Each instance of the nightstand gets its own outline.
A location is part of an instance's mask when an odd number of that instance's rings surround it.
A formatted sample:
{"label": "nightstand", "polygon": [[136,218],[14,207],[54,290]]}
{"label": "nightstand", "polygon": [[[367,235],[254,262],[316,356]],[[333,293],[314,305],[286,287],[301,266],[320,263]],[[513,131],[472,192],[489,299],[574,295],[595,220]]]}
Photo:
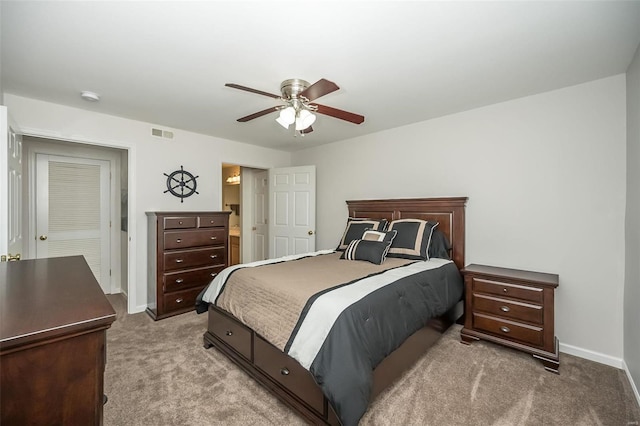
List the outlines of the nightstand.
{"label": "nightstand", "polygon": [[529,353],[541,361],[547,371],[558,373],[559,363],[558,340],[554,333],[554,292],[559,283],[559,275],[472,264],[462,269],[465,285],[465,322],[461,334],[461,342],[468,344],[480,339],[496,343]]}

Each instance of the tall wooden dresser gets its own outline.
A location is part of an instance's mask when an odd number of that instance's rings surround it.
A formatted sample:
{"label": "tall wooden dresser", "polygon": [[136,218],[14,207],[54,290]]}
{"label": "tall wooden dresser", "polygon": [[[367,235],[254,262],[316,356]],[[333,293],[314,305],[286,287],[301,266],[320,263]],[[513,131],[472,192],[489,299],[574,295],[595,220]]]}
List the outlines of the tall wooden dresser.
{"label": "tall wooden dresser", "polygon": [[147,313],[155,320],[191,311],[195,308],[195,300],[200,291],[223,269],[228,266],[229,216],[230,212],[147,212],[148,220],[148,266]]}
{"label": "tall wooden dresser", "polygon": [[47,259],[25,260],[0,264],[0,425],[102,425],[104,374],[106,359],[106,332],[117,316],[82,255]]}

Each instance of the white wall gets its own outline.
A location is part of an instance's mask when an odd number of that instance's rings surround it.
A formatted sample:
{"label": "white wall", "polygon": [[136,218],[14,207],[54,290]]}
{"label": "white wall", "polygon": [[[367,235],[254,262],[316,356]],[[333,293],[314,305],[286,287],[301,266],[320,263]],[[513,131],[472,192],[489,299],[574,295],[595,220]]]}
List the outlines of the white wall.
{"label": "white wall", "polygon": [[[129,278],[136,289],[129,289],[129,311],[141,311],[146,307],[147,261],[147,223],[145,211],[176,211],[221,210],[221,168],[223,162],[264,168],[288,166],[292,157],[289,153],[174,129],[174,138],[169,140],[151,136],[151,124],[82,110],[17,96],[6,93],[5,100],[10,113],[25,134],[123,148],[129,150],[129,234]],[[179,169],[181,165],[198,177],[198,194],[185,199],[183,204],[177,197],[162,192],[166,189],[166,178],[163,174]]]}
{"label": "white wall", "polygon": [[479,263],[560,274],[560,285],[556,293],[556,333],[564,350],[620,367],[623,353],[623,316],[625,184],[625,75],[618,76],[498,104],[294,153],[292,165],[315,164],[317,168],[317,245],[318,249],[335,247],[343,230],[347,214],[345,200],[358,199],[444,196],[467,196],[466,263]]}
{"label": "white wall", "polygon": [[[626,218],[626,257],[625,264],[626,268],[624,294],[624,360],[635,384],[640,384],[640,333],[637,328],[640,323],[640,310],[637,305],[640,300],[640,220],[640,157],[640,46],[627,72],[627,195]],[[636,395],[640,402],[640,396],[636,386]]]}

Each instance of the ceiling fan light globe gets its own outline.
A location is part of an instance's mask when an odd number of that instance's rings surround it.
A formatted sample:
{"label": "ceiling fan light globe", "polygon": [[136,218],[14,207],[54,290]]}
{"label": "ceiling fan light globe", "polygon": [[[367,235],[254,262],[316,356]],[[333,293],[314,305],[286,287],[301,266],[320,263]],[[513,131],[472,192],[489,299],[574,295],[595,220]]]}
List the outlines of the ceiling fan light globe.
{"label": "ceiling fan light globe", "polygon": [[289,120],[285,120],[281,117],[278,117],[276,120],[280,125],[286,129],[288,129],[290,124],[292,124],[287,121]]}
{"label": "ceiling fan light globe", "polygon": [[296,130],[303,130],[307,128],[313,124],[316,120],[316,116],[307,110],[302,110],[299,114],[298,118],[296,120]]}
{"label": "ceiling fan light globe", "polygon": [[279,117],[281,120],[289,125],[294,123],[296,118],[296,113],[295,109],[291,106],[290,106],[282,110],[281,111]]}

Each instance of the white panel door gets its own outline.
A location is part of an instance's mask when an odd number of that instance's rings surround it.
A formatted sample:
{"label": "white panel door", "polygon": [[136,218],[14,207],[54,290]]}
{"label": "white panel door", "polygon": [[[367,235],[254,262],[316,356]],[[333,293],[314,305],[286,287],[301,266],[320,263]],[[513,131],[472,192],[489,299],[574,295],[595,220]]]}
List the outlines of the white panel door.
{"label": "white panel door", "polygon": [[83,255],[97,280],[105,293],[111,293],[110,264],[110,239],[109,235],[110,221],[110,166],[109,161],[40,154],[36,155],[36,258],[42,258],[79,255]]}
{"label": "white panel door", "polygon": [[268,171],[253,172],[253,200],[252,205],[253,209],[252,220],[252,261],[266,260],[268,257],[268,205],[269,198],[268,189]]}
{"label": "white panel door", "polygon": [[0,187],[0,255],[7,256],[9,260],[19,259],[22,253],[23,238],[22,233],[22,135],[18,133],[17,125],[9,120],[7,106],[0,106],[0,176],[2,177]]}
{"label": "white panel door", "polygon": [[302,166],[297,167],[269,169],[269,198],[270,202],[269,209],[270,213],[268,230],[269,234],[269,258],[275,258],[287,255],[305,253],[315,251],[315,195],[316,185],[315,166]]}

